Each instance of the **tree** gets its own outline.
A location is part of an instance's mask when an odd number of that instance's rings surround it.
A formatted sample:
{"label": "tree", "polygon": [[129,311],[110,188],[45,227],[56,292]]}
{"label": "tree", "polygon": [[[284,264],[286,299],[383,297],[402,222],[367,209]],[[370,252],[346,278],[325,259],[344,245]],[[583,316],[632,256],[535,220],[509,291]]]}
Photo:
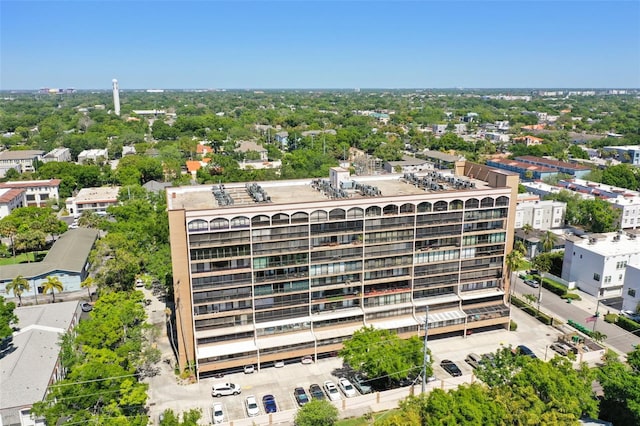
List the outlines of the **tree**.
{"label": "tree", "polygon": [[19,300],[19,306],[22,305],[21,301],[21,297],[24,291],[30,291],[30,286],[28,280],[21,275],[16,276],[11,282],[6,284],[5,290],[7,293],[11,291]]}
{"label": "tree", "polygon": [[63,285],[57,277],[48,276],[46,280],[43,285],[43,293],[45,294],[51,291],[52,297],[52,302],[55,303],[55,291],[62,292],[64,287]]}
{"label": "tree", "polygon": [[16,235],[15,240],[15,244],[17,249],[22,251],[29,252],[33,252],[33,261],[36,261],[37,250],[41,249],[45,245],[46,241],[46,234],[42,231],[25,227],[21,227],[21,231]]}
{"label": "tree", "polygon": [[82,289],[83,288],[86,288],[88,292],[89,300],[92,300],[91,293],[91,288],[94,284],[94,280],[93,278],[88,276],[85,280],[82,281],[80,285]]}
{"label": "tree", "polygon": [[168,409],[163,412],[163,419],[159,422],[159,426],[198,426],[198,421],[202,416],[202,411],[199,409],[192,409],[187,412],[184,412],[182,415],[183,420],[180,422],[179,416],[174,413],[172,409]]}
{"label": "tree", "polygon": [[5,302],[4,296],[0,296],[0,341],[13,335],[13,326],[18,323],[18,318],[14,313],[15,307],[15,303],[11,302]]}
{"label": "tree", "polygon": [[527,223],[523,225],[522,229],[525,235],[528,236],[533,230],[533,228],[531,224]]}
{"label": "tree", "polygon": [[297,413],[295,419],[295,424],[299,426],[331,426],[337,423],[338,417],[338,409],[333,404],[326,400],[319,400],[313,399],[308,403],[301,407]]}
{"label": "tree", "polygon": [[596,330],[591,333],[591,338],[595,341],[599,343],[601,343],[605,340],[606,340],[608,336],[605,334],[599,331]]}
{"label": "tree", "polygon": [[616,230],[616,222],[620,215],[621,211],[612,207],[612,205],[606,201],[599,199],[587,199],[580,202],[578,206],[579,222],[585,229],[591,232],[598,233],[610,232]]}
{"label": "tree", "polygon": [[16,249],[14,239],[17,234],[18,230],[18,226],[15,220],[12,216],[7,216],[0,220],[0,237],[4,237],[9,238],[12,250],[13,257],[15,258],[16,254]]}
{"label": "tree", "polygon": [[[379,329],[370,326],[362,328],[354,333],[351,339],[344,342],[344,347],[340,352],[340,356],[354,369],[363,372],[371,379],[382,377],[388,380],[399,380],[405,378],[418,370],[422,364],[423,358],[423,345],[421,339],[416,335],[405,341],[389,330]],[[431,376],[432,372],[431,366],[427,365],[427,377]]]}
{"label": "tree", "polygon": [[609,185],[625,188],[633,190],[637,190],[639,183],[637,178],[629,164],[619,164],[605,168],[602,174],[602,182]]}
{"label": "tree", "polygon": [[640,355],[640,349],[636,349],[627,355],[627,359],[631,360],[630,367],[618,360],[616,356],[612,357],[607,357],[603,366],[596,371],[598,381],[603,386],[604,396],[600,404],[600,414],[599,418],[609,421],[617,425],[625,425],[640,424],[640,372],[635,361]]}
{"label": "tree", "polygon": [[541,241],[543,252],[549,252],[554,248],[557,241],[557,236],[552,232],[548,230],[543,235],[541,239]]}

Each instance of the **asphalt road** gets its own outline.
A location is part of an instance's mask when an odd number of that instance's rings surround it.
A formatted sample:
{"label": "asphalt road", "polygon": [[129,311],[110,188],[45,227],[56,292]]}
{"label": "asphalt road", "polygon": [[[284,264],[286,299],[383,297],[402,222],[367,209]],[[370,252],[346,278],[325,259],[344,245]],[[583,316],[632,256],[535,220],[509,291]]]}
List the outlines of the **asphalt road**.
{"label": "asphalt road", "polygon": [[[597,330],[607,336],[604,343],[621,353],[627,353],[633,351],[636,345],[640,345],[640,337],[629,332],[613,324],[606,323],[603,318],[610,308],[600,303],[598,309],[601,316],[594,322],[586,322],[587,318],[591,318],[595,314],[597,305],[593,302],[587,301],[574,302],[570,304],[553,293],[543,288],[533,288],[525,284],[521,278],[515,278],[516,282],[514,289],[515,295],[533,294],[537,297],[541,295],[541,301],[540,308],[542,312],[549,313],[553,316],[565,322],[570,319],[577,322],[591,330]],[[534,307],[538,304],[534,302]]]}

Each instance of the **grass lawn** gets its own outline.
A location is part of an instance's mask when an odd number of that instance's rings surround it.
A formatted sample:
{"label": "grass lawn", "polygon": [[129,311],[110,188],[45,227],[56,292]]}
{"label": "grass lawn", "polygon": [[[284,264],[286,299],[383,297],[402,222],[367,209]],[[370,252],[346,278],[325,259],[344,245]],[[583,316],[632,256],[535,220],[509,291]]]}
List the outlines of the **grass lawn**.
{"label": "grass lawn", "polygon": [[[5,265],[19,264],[22,263],[34,262],[34,253],[19,253],[14,259],[12,256],[5,258],[0,258],[0,266]],[[36,257],[36,261],[40,261],[46,256],[47,252],[38,252],[38,255]]]}

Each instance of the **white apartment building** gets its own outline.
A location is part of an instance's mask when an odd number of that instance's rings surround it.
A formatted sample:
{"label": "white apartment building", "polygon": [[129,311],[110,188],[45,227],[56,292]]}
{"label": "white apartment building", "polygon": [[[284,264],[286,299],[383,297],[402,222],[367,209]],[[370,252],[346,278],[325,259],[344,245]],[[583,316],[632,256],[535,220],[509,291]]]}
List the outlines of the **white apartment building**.
{"label": "white apartment building", "polygon": [[91,160],[97,163],[102,159],[102,161],[107,161],[109,157],[108,156],[108,149],[92,149],[90,150],[85,150],[81,152],[78,156],[78,163],[83,164]]}
{"label": "white apartment building", "polygon": [[635,166],[640,166],[640,145],[627,145],[625,146],[608,146],[603,148],[603,151],[608,152],[617,152],[617,159],[625,163],[629,163]]}
{"label": "white apartment building", "polygon": [[47,180],[15,181],[0,183],[0,188],[16,188],[24,190],[24,206],[45,207],[50,200],[59,200],[59,188],[61,181],[60,179],[49,179]]}
{"label": "white apartment building", "polygon": [[24,190],[17,188],[0,188],[0,219],[4,218],[10,214],[12,210],[24,206]]}
{"label": "white apartment building", "polygon": [[66,208],[70,215],[78,218],[82,213],[86,211],[99,214],[106,214],[106,209],[111,206],[118,204],[118,196],[120,187],[100,187],[96,188],[82,188],[75,197],[71,197],[66,200]]}
{"label": "white apartment building", "polygon": [[627,265],[625,275],[623,290],[623,302],[622,309],[625,310],[636,311],[636,310],[640,303],[640,266]]}
{"label": "white apartment building", "polygon": [[516,208],[515,219],[515,229],[521,228],[526,224],[530,225],[533,229],[537,229],[545,231],[551,229],[564,227],[564,219],[566,212],[566,203],[552,200],[545,201],[527,201],[519,202]]}
{"label": "white apartment building", "polygon": [[4,177],[7,171],[11,169],[15,169],[20,173],[34,171],[34,160],[41,160],[45,151],[37,150],[20,150],[18,151],[6,151],[0,152],[0,178]]}
{"label": "white apartment building", "polygon": [[48,153],[43,157],[42,161],[46,163],[49,162],[67,162],[71,161],[71,153],[69,148],[60,147],[54,149]]}
{"label": "white apartment building", "polygon": [[562,274],[562,278],[568,281],[575,281],[580,289],[596,297],[618,297],[623,295],[623,287],[627,265],[640,266],[640,242],[635,233],[626,233],[620,231],[616,233],[598,234],[583,238],[572,236],[567,237],[566,242]]}

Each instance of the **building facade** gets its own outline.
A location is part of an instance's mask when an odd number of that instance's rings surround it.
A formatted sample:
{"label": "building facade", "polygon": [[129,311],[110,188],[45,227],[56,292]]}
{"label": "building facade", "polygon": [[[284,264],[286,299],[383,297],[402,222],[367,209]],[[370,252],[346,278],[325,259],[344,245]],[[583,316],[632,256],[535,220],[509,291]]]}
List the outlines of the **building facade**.
{"label": "building facade", "polygon": [[0,178],[4,177],[8,170],[13,169],[20,173],[35,171],[34,164],[35,160],[41,160],[45,151],[37,150],[20,150],[16,151],[4,151],[0,152]]}
{"label": "building facade", "polygon": [[640,304],[640,265],[637,266],[627,265],[625,275],[623,289],[623,304],[622,309],[636,312]]}
{"label": "building facade", "polygon": [[622,162],[631,164],[635,166],[640,166],[640,145],[636,145],[634,146],[608,146],[603,148],[603,151],[608,152],[616,152],[616,158]]}
{"label": "building facade", "polygon": [[557,228],[562,228],[564,225],[564,219],[566,212],[566,203],[550,200],[545,201],[530,201],[518,203],[516,208],[515,229],[521,228],[526,224],[530,225],[533,229],[546,230]]}
{"label": "building facade", "polygon": [[84,211],[104,215],[108,207],[113,206],[118,204],[118,198],[120,187],[96,187],[94,188],[82,188],[75,197],[68,198],[65,202],[67,211],[74,217],[79,217]]}
{"label": "building facade", "polygon": [[451,174],[428,172],[421,176],[405,175],[359,176],[352,180],[347,169],[332,168],[330,179],[305,180],[168,188],[167,195],[176,307],[175,316],[180,368],[193,361],[200,376],[249,364],[266,365],[276,360],[330,354],[342,348],[342,342],[364,325],[393,330],[403,338],[421,333],[425,310],[429,306],[429,334],[466,333],[492,327],[509,327],[509,307],[504,303],[509,284],[503,276],[504,258],[512,246],[518,176],[483,166],[459,162]]}
{"label": "building facade", "polygon": [[60,147],[54,149],[45,155],[42,160],[44,163],[51,162],[67,162],[71,161],[71,153],[70,148]]}
{"label": "building facade", "polygon": [[61,181],[60,179],[48,179],[46,180],[16,181],[9,181],[4,183],[0,183],[0,188],[9,188],[24,189],[24,206],[45,207],[49,201],[57,201],[59,197],[59,188]]}
{"label": "building facade", "polygon": [[625,278],[626,265],[640,266],[640,241],[635,233],[626,233],[619,231],[615,233],[599,234],[583,238],[573,236],[566,239],[565,250],[562,272],[562,278],[567,281],[575,281],[577,286],[582,290],[594,296],[606,298],[622,296],[622,290]]}

